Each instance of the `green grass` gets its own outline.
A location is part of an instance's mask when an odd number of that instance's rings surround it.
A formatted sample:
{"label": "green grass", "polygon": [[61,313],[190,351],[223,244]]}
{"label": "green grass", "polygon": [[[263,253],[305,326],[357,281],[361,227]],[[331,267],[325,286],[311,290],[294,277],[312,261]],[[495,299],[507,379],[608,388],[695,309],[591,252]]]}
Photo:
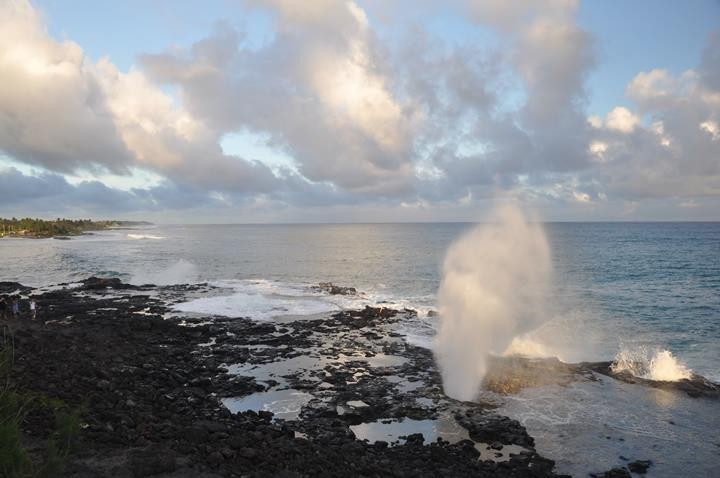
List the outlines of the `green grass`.
{"label": "green grass", "polygon": [[[14,345],[11,336],[5,328],[2,332],[0,347],[0,478],[49,478],[61,474],[68,457],[74,449],[80,431],[80,416],[78,410],[72,410],[61,400],[30,393],[21,393],[11,388],[10,379],[14,361]],[[21,426],[23,419],[30,410],[51,408],[55,418],[54,429],[46,444],[44,457],[34,462],[23,445]]]}

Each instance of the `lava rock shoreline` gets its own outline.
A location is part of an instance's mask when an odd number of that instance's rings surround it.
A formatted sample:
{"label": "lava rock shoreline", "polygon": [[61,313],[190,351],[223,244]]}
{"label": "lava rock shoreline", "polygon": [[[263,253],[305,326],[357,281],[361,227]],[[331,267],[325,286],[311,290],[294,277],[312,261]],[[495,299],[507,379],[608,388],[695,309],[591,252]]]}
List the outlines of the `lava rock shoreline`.
{"label": "lava rock shoreline", "polygon": [[[127,285],[119,281],[90,278],[79,287],[36,290],[14,283],[0,283],[0,294],[33,294],[39,308],[38,321],[25,318],[3,321],[13,337],[15,361],[9,385],[19,391],[60,400],[81,412],[80,443],[65,465],[64,477],[111,477],[328,476],[414,476],[552,477],[554,462],[536,454],[533,439],[517,421],[493,414],[491,405],[455,402],[444,396],[431,353],[407,344],[396,334],[383,335],[383,327],[413,312],[371,308],[310,320],[259,323],[245,318],[176,317],[169,305],[192,293],[203,294],[213,289],[206,285],[160,287]],[[413,434],[396,443],[358,441],[350,426],[375,420],[436,419],[440,413],[449,414],[464,428],[469,438],[452,443],[439,438],[428,445],[421,434]],[[231,413],[220,400],[287,386],[313,396],[294,420],[274,419],[273,414],[262,410]],[[250,374],[228,373],[229,364],[250,367],[307,356],[316,357],[321,365],[259,382]],[[46,412],[30,410],[21,426],[27,444],[39,444],[51,433],[52,423]],[[480,458],[477,442],[489,443],[488,450],[500,457],[503,446],[520,446],[523,450],[500,461]],[[368,366],[368,362],[392,355],[404,360],[391,366]],[[365,406],[354,408],[347,405],[361,400]]]}

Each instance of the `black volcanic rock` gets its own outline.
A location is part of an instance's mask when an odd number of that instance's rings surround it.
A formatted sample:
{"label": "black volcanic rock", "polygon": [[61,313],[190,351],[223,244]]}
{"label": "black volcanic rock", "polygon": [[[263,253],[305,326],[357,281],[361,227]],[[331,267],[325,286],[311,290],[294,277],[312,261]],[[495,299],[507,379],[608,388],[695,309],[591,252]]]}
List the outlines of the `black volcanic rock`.
{"label": "black volcanic rock", "polygon": [[11,294],[19,291],[20,293],[24,294],[33,289],[16,282],[0,281],[0,294]]}
{"label": "black volcanic rock", "polygon": [[617,467],[602,473],[591,473],[590,476],[592,478],[632,478],[630,472],[625,468],[621,467]]}
{"label": "black volcanic rock", "polygon": [[82,290],[102,290],[110,288],[119,290],[128,289],[133,289],[136,287],[129,284],[124,283],[118,278],[99,278],[93,276],[82,281]]}
{"label": "black volcanic rock", "polygon": [[313,289],[325,292],[331,295],[357,295],[357,290],[353,287],[348,287],[338,286],[333,284],[329,282],[321,282],[316,286],[312,286]]}
{"label": "black volcanic rock", "polygon": [[[451,402],[471,438],[526,447],[528,452],[503,463],[479,460],[472,439],[453,444],[414,433],[396,443],[358,441],[349,426],[378,420],[437,419],[437,407],[419,407],[415,400],[427,393],[436,400],[449,400],[440,393],[439,377],[431,352],[397,341],[383,342],[384,334],[365,335],[358,327],[380,327],[403,319],[405,313],[387,308],[369,308],[341,313],[324,319],[299,321],[288,324],[258,323],[245,319],[202,318],[162,319],[173,313],[158,296],[178,297],[182,287],[154,288],[152,297],[115,279],[87,278],[79,290],[102,290],[102,294],[78,294],[79,289],[66,289],[37,294],[40,321],[8,320],[14,338],[15,366],[9,385],[16,390],[66,404],[81,412],[80,444],[69,460],[63,476],[171,476],[175,477],[250,476],[405,476],[553,477],[553,462],[537,455],[532,439],[518,422],[495,415],[481,405]],[[296,420],[281,420],[266,410],[232,413],[219,402],[223,397],[243,397],[256,392],[285,386],[314,395]],[[315,370],[303,370],[262,381],[246,374],[228,375],[227,363],[256,366],[303,356],[305,351],[333,341],[322,352],[323,358],[344,356],[343,360]],[[52,413],[31,409],[23,423],[22,434],[35,440],[49,437],[53,427]],[[397,384],[386,380],[389,374],[399,374],[426,384],[411,393],[398,393]],[[369,367],[367,360],[393,355],[404,357],[404,363]],[[347,415],[338,415],[337,406],[361,399],[367,406],[350,407]],[[22,288],[18,283],[0,284],[12,291]],[[365,345],[352,339],[353,334],[364,337]],[[284,379],[288,385],[273,385]],[[319,384],[331,385],[329,392]]]}
{"label": "black volcanic rock", "polygon": [[644,474],[648,471],[649,467],[653,464],[651,460],[637,460],[632,462],[627,465],[628,469],[633,473]]}
{"label": "black volcanic rock", "polygon": [[712,382],[704,377],[696,374],[692,374],[691,378],[674,381],[665,381],[651,380],[637,377],[626,371],[614,372],[611,367],[612,362],[585,362],[572,365],[579,371],[591,371],[602,374],[627,383],[634,384],[666,390],[674,390],[682,392],[693,398],[701,398],[720,399],[720,385]]}

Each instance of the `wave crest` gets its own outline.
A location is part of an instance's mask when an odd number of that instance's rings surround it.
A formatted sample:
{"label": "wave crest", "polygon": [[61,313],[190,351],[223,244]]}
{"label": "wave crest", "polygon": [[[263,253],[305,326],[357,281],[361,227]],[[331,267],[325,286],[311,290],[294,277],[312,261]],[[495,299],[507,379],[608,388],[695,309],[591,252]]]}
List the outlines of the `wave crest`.
{"label": "wave crest", "polygon": [[627,349],[621,350],[616,356],[611,366],[611,370],[616,373],[626,371],[637,377],[657,381],[677,381],[685,379],[690,379],[692,376],[692,370],[682,363],[669,350],[656,350],[652,356],[643,348],[633,350]]}
{"label": "wave crest", "polygon": [[135,240],[149,239],[152,240],[162,240],[166,238],[164,236],[160,236],[148,234],[135,234],[129,233],[131,234],[127,234],[128,239]]}

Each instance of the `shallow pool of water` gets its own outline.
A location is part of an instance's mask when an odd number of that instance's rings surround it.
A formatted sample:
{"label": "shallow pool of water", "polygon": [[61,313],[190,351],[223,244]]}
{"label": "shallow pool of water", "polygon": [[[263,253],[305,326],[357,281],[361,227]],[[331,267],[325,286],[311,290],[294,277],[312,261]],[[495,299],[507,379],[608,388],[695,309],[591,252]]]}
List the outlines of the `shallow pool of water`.
{"label": "shallow pool of water", "polygon": [[273,412],[276,419],[292,420],[297,419],[302,408],[305,405],[313,398],[312,395],[292,389],[286,389],[284,390],[275,390],[267,392],[261,392],[240,398],[226,398],[222,400],[223,405],[229,409],[232,413],[238,413],[250,410],[257,411],[263,410]]}

